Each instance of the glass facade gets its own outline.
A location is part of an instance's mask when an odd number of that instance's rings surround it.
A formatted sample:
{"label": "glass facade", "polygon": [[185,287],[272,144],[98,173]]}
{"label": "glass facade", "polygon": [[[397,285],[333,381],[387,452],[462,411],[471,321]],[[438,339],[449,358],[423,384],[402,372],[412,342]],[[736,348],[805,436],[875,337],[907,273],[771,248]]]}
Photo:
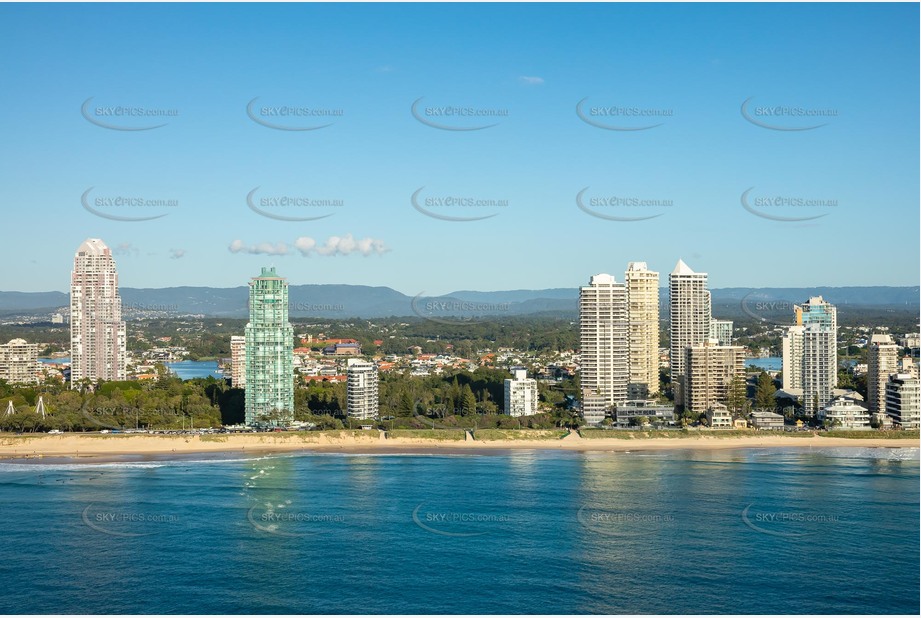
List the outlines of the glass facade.
{"label": "glass facade", "polygon": [[288,321],[288,285],[286,279],[278,277],[274,268],[263,268],[260,276],[252,279],[249,285],[249,321],[245,330],[245,420],[248,425],[282,426],[292,422],[294,413],[293,328]]}

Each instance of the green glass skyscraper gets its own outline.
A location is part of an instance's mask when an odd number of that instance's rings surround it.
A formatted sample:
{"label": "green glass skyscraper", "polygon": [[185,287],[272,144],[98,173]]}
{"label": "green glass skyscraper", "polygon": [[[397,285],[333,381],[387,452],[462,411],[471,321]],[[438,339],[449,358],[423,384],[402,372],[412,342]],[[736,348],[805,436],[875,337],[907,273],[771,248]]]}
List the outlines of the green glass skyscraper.
{"label": "green glass skyscraper", "polygon": [[245,352],[246,372],[245,395],[245,420],[248,425],[264,424],[274,426],[284,426],[294,419],[293,328],[288,320],[288,284],[286,279],[277,276],[274,268],[263,268],[260,276],[252,278],[249,284],[249,321],[245,329]]}

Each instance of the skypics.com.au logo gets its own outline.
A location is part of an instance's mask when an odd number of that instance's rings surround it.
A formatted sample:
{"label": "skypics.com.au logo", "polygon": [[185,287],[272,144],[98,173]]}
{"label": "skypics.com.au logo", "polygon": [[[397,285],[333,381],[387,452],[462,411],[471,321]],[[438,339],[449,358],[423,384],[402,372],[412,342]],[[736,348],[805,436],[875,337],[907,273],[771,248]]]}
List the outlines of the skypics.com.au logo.
{"label": "skypics.com.au logo", "polygon": [[503,513],[492,513],[469,510],[460,511],[452,509],[430,509],[422,510],[425,504],[421,503],[412,511],[412,519],[415,524],[425,531],[442,536],[466,538],[483,536],[497,531],[512,522],[512,518],[508,515]]}
{"label": "skypics.com.au logo", "polygon": [[756,105],[754,101],[755,97],[750,97],[741,104],[741,114],[745,120],[754,125],[769,130],[785,132],[797,132],[810,131],[826,126],[828,120],[839,117],[839,111],[834,108],[809,107],[800,105],[778,104],[767,104]]}
{"label": "skypics.com.au logo", "polygon": [[420,123],[426,126],[444,131],[461,132],[478,131],[491,128],[496,126],[509,116],[509,110],[505,108],[476,106],[465,104],[423,105],[424,96],[414,101],[411,107],[411,114]]}
{"label": "skypics.com.au logo", "polygon": [[346,516],[338,513],[326,513],[302,511],[296,511],[291,508],[292,500],[277,504],[269,502],[261,505],[255,505],[247,511],[247,520],[254,529],[260,532],[281,537],[301,537],[314,535],[329,529],[329,526],[340,526],[346,524]]}
{"label": "skypics.com.au logo", "polygon": [[658,533],[665,527],[672,526],[676,520],[675,515],[668,513],[658,513],[634,511],[616,511],[583,505],[577,512],[577,519],[582,526],[591,532],[614,537],[630,537],[650,535]]}
{"label": "skypics.com.au logo", "polygon": [[793,539],[804,537],[821,531],[829,526],[836,526],[842,524],[840,515],[833,513],[816,513],[792,510],[784,511],[763,511],[753,508],[754,502],[744,508],[741,513],[741,520],[749,528],[762,534]]}
{"label": "skypics.com.au logo", "polygon": [[256,97],[249,101],[246,107],[246,114],[255,123],[261,126],[279,131],[300,132],[314,131],[332,126],[336,120],[344,116],[344,110],[340,108],[328,107],[317,107],[301,104],[256,104],[261,97]]}
{"label": "skypics.com.au logo", "polygon": [[257,196],[260,187],[256,187],[249,192],[246,197],[247,206],[254,212],[262,216],[276,220],[290,222],[299,222],[319,220],[333,215],[336,211],[344,206],[344,200],[334,198],[309,196],[305,194],[287,193],[282,194]]}
{"label": "skypics.com.au logo", "polygon": [[609,131],[628,132],[644,131],[662,126],[666,120],[674,117],[674,110],[670,108],[652,107],[618,104],[604,104],[588,105],[589,97],[585,97],[576,104],[576,114],[582,121],[591,126]]}
{"label": "skypics.com.au logo", "polygon": [[486,316],[507,315],[511,308],[510,303],[499,303],[470,301],[446,297],[426,297],[424,291],[416,295],[411,302],[411,308],[414,314],[429,321],[446,325],[469,324],[481,323],[486,321]]}
{"label": "skypics.com.au logo", "polygon": [[576,194],[576,205],[581,211],[594,217],[610,221],[625,222],[633,222],[653,219],[661,216],[674,206],[673,200],[655,197],[637,195],[613,193],[609,194],[588,194],[590,187],[585,187]]}
{"label": "skypics.com.au logo", "polygon": [[784,193],[768,194],[761,194],[753,193],[756,187],[750,187],[741,194],[740,201],[743,208],[750,213],[761,218],[781,222],[802,222],[824,218],[840,205],[837,199],[811,196],[803,196]]}
{"label": "skypics.com.au logo", "polygon": [[138,194],[118,193],[97,195],[91,196],[94,191],[95,187],[89,187],[81,196],[80,201],[84,209],[96,216],[114,221],[131,222],[148,221],[158,219],[166,216],[179,207],[179,199]]}
{"label": "skypics.com.au logo", "polygon": [[422,193],[425,188],[424,186],[416,190],[411,196],[410,202],[414,209],[428,217],[451,222],[472,222],[492,218],[508,207],[509,199],[463,194],[435,194],[423,197]]}
{"label": "skypics.com.au logo", "polygon": [[90,97],[84,101],[81,107],[81,115],[91,124],[109,130],[133,132],[157,129],[165,126],[170,123],[161,121],[167,118],[174,118],[179,116],[179,110],[174,108],[156,107],[132,104],[124,105],[120,104],[110,105],[93,104],[94,97]]}

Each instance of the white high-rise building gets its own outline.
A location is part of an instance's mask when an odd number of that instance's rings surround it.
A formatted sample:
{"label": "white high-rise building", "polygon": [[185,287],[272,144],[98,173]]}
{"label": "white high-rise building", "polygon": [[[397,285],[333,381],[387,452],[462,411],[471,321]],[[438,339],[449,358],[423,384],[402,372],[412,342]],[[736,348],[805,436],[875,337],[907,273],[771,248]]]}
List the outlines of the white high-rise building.
{"label": "white high-rise building", "polygon": [[645,262],[629,262],[625,274],[625,282],[628,305],[628,335],[629,366],[628,398],[632,400],[643,400],[659,392],[659,369],[658,365],[659,327],[659,273],[649,270]]}
{"label": "white high-rise building", "polygon": [[917,378],[921,379],[921,368],[916,360],[909,356],[905,356],[900,359],[898,363],[898,371],[895,373],[905,373],[910,374]]}
{"label": "white high-rise building", "polygon": [[803,396],[802,401],[804,409],[807,413],[815,414],[829,403],[833,398],[833,391],[837,383],[836,344],[836,337],[834,331],[813,323],[806,326],[803,336],[803,357],[802,370]]}
{"label": "white high-rise building", "polygon": [[376,364],[357,358],[349,358],[347,362],[347,412],[349,417],[361,420],[376,418],[379,410],[378,389],[378,370]]}
{"label": "white high-rise building", "polygon": [[599,407],[603,406],[605,413],[610,413],[618,403],[626,401],[629,378],[628,329],[628,304],[625,284],[618,284],[610,274],[599,274],[591,277],[589,286],[580,287],[580,376],[584,410],[586,398],[590,400],[590,407],[596,416]]}
{"label": "white high-rise building", "polygon": [[801,306],[794,305],[795,324],[787,329],[783,341],[783,390],[801,397],[801,402],[806,413],[817,414],[833,399],[833,391],[837,385],[837,331],[836,308],[819,297],[811,298]]}
{"label": "white high-rise building", "polygon": [[836,307],[824,300],[822,296],[811,297],[811,298],[801,305],[794,305],[794,312],[796,323],[804,325],[816,324],[837,332]]}
{"label": "white high-rise building", "polygon": [[711,322],[709,338],[717,340],[721,346],[732,346],[733,322],[729,320],[722,320],[712,319]]}
{"label": "white high-rise building", "polygon": [[886,406],[887,412],[891,419],[903,429],[918,429],[921,424],[921,383],[918,378],[910,374],[893,374],[889,379],[886,385]]}
{"label": "white high-rise building", "polygon": [[39,380],[38,344],[31,344],[20,338],[16,338],[5,344],[0,345],[0,379],[10,384],[37,384]]}
{"label": "white high-rise building", "polygon": [[870,412],[874,414],[886,414],[886,386],[890,375],[899,372],[899,347],[888,334],[872,334],[867,347],[868,358],[867,383],[867,403]]}
{"label": "white high-rise building", "polygon": [[787,328],[783,335],[782,342],[782,387],[784,391],[793,394],[801,395],[803,374],[802,368],[803,356],[803,335],[805,328],[800,325],[794,325]]}
{"label": "white high-rise building", "polygon": [[83,380],[126,380],[126,327],[122,317],[122,306],[119,290],[116,265],[110,249],[99,239],[90,238],[83,242],[76,252],[71,280],[70,306],[71,342],[71,388],[79,387]]}
{"label": "white high-rise building", "polygon": [[670,340],[670,370],[676,405],[684,405],[683,384],[685,372],[685,348],[701,344],[709,340],[711,323],[711,297],[707,288],[708,278],[707,273],[696,273],[680,259],[669,276],[669,318]]}
{"label": "white high-rise building", "polygon": [[527,377],[527,370],[523,367],[514,367],[510,370],[514,378],[504,380],[504,398],[505,402],[504,413],[516,417],[537,414],[538,396],[537,380]]}
{"label": "white high-rise building", "polygon": [[235,335],[231,337],[231,384],[233,388],[245,388],[246,382],[246,337]]}

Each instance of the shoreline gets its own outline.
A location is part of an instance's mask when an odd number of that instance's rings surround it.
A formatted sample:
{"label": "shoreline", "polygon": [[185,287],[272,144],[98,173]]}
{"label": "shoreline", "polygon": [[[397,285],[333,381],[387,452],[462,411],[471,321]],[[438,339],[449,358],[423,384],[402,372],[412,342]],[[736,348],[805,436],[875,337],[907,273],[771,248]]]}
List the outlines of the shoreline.
{"label": "shoreline", "polygon": [[539,450],[573,452],[606,451],[652,451],[702,449],[851,447],[886,448],[920,448],[919,440],[914,438],[858,438],[824,437],[820,435],[798,436],[771,435],[731,436],[708,435],[704,436],[612,438],[584,438],[575,432],[561,439],[514,439],[474,440],[467,434],[465,441],[419,437],[386,437],[384,432],[370,431],[366,432],[321,432],[270,434],[193,435],[159,435],[139,434],[117,435],[81,434],[50,435],[46,434],[0,436],[0,461],[58,459],[93,461],[113,457],[183,456],[192,454],[233,455],[258,455],[304,451],[327,452],[399,454],[466,453],[526,450]]}

